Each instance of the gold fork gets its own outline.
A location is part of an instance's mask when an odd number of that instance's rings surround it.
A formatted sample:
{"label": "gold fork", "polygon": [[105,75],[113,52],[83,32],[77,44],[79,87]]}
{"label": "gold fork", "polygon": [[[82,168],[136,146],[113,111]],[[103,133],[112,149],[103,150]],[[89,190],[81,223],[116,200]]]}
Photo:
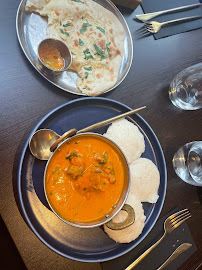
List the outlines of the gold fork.
{"label": "gold fork", "polygon": [[191,217],[191,215],[188,209],[184,209],[180,211],[173,214],[167,218],[164,222],[164,233],[162,237],[155,243],[149,248],[140,256],[131,264],[124,270],[130,270],[135,266],[151,252],[164,238],[165,236],[169,234],[186,220]]}
{"label": "gold fork", "polygon": [[182,18],[173,20],[160,23],[155,21],[147,21],[145,22],[145,26],[147,30],[148,31],[152,33],[156,33],[160,31],[161,27],[168,24],[173,23],[185,22],[186,21],[198,19],[202,18],[202,16],[200,15],[198,16],[194,16]]}

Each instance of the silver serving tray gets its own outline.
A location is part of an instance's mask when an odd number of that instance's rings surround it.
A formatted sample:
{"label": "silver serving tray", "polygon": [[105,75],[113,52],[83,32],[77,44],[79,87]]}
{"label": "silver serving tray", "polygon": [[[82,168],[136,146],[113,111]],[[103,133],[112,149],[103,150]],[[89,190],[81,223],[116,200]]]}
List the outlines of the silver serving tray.
{"label": "silver serving tray", "polygon": [[[40,42],[46,37],[47,19],[43,17],[33,13],[29,13],[25,12],[26,0],[22,0],[20,4],[17,12],[16,21],[16,28],[18,39],[23,51],[30,62],[39,73],[50,82],[61,89],[74,94],[79,95],[86,96],[86,94],[83,94],[77,87],[76,83],[78,76],[75,72],[71,71],[67,71],[57,76],[55,76],[48,74],[42,69],[37,56],[37,49]],[[114,4],[109,0],[96,0],[96,2],[112,12],[112,13],[116,15],[123,27],[125,32],[124,49],[124,53],[119,72],[118,78],[116,84],[105,92],[107,92],[113,89],[119,85],[123,81],[127,74],[131,66],[133,55],[133,45],[131,36],[130,31],[126,22],[123,16]]]}

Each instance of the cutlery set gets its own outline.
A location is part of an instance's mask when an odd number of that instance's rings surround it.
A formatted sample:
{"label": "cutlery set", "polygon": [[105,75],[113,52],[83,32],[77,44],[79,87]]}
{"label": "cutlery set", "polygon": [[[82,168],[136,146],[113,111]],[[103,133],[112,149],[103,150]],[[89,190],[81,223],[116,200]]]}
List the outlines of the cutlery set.
{"label": "cutlery set", "polygon": [[195,8],[201,6],[202,6],[202,4],[200,3],[196,3],[198,4],[195,4],[179,7],[151,13],[136,15],[136,18],[141,21],[145,23],[145,27],[148,32],[155,33],[159,32],[162,26],[170,24],[180,23],[182,22],[194,20],[202,18],[202,15],[186,17],[168,21],[160,23],[156,21],[149,21],[152,19],[156,17],[161,15],[175,12],[190,9]]}
{"label": "cutlery set", "polygon": [[[177,212],[169,216],[164,222],[164,233],[162,237],[149,248],[141,255],[131,264],[124,270],[131,270],[150,253],[164,238],[165,236],[169,234],[173,231],[186,220],[191,217],[191,215],[188,209],[184,209],[182,210]],[[192,246],[190,243],[185,243],[181,245],[171,254],[171,256],[156,270],[161,270],[163,269],[176,258],[182,253]]]}

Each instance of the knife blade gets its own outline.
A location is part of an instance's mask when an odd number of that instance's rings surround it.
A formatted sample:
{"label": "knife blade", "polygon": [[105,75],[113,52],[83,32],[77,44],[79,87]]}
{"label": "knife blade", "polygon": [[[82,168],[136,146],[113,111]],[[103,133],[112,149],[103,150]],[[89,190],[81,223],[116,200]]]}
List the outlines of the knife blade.
{"label": "knife blade", "polygon": [[173,261],[181,254],[191,247],[193,245],[189,243],[184,243],[178,247],[171,255],[157,270],[161,270],[163,269],[169,264]]}
{"label": "knife blade", "polygon": [[175,11],[190,9],[198,7],[202,5],[202,3],[196,3],[198,4],[193,4],[185,6],[183,6],[175,8],[165,10],[149,13],[137,15],[136,16],[137,19],[142,21],[144,22],[160,15],[168,13],[177,12]]}

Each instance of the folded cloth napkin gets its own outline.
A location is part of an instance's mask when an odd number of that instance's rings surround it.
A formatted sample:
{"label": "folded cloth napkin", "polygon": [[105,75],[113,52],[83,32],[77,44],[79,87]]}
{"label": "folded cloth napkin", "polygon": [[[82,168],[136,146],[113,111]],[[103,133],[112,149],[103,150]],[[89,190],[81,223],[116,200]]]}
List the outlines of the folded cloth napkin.
{"label": "folded cloth napkin", "polygon": [[[178,7],[183,6],[194,4],[202,2],[202,0],[177,0],[179,1],[173,0],[142,0],[142,1],[141,5],[144,12],[144,13],[148,13],[155,12]],[[158,33],[154,34],[155,39],[159,39],[165,37],[173,35],[192,30],[202,27],[202,19],[198,19],[192,21],[184,22],[176,24],[170,24],[161,28],[161,29]],[[199,7],[182,11],[178,11],[173,13],[165,14],[159,16],[151,19],[155,21],[162,22],[180,18],[192,16],[202,15],[202,6],[200,7],[199,5]]]}
{"label": "folded cloth napkin", "polygon": [[[134,268],[137,270],[143,270],[147,269],[151,270],[155,270],[173,253],[175,249],[183,243],[189,243],[193,245],[183,253],[165,268],[167,270],[175,270],[179,268],[197,249],[193,240],[187,224],[184,222],[169,235],[167,235],[161,243],[149,254]],[[132,250],[126,254],[120,257],[113,260],[101,263],[102,270],[109,270],[114,269],[119,270],[123,270],[142,254],[143,252],[153,244],[162,236],[164,231],[163,226],[165,219],[170,215],[180,210],[178,207],[160,219],[156,224],[152,230],[144,240],[136,247]]]}

